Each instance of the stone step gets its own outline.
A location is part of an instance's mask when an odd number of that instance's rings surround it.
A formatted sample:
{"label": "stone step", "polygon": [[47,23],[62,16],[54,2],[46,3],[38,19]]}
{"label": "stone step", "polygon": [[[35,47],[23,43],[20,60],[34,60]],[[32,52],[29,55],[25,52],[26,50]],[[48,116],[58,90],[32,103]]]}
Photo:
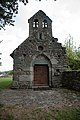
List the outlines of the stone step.
{"label": "stone step", "polygon": [[51,87],[47,86],[33,86],[32,89],[35,90],[51,90]]}

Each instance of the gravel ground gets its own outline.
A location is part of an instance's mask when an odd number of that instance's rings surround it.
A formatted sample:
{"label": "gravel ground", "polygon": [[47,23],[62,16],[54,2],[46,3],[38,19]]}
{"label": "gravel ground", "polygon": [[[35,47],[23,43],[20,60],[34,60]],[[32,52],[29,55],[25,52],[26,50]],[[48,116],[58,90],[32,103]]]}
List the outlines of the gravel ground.
{"label": "gravel ground", "polygon": [[20,105],[26,107],[44,107],[49,106],[58,107],[62,107],[71,106],[80,107],[80,92],[68,90],[66,89],[62,89],[56,88],[58,89],[46,90],[34,90],[36,91],[32,90],[22,89],[16,90],[8,89],[4,89],[0,90],[0,104],[9,105]]}

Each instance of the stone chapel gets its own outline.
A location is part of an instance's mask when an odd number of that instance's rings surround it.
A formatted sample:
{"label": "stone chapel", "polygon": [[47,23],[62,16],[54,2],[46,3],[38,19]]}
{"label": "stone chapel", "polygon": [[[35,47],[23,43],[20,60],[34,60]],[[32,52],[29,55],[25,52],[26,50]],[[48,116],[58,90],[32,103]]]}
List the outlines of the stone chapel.
{"label": "stone chapel", "polygon": [[61,80],[62,74],[66,69],[66,51],[64,47],[62,47],[61,43],[58,43],[58,39],[53,37],[52,34],[52,20],[41,10],[38,11],[38,12],[33,15],[29,20],[28,18],[29,28],[29,37],[15,49],[11,55],[11,56],[13,59],[13,79],[12,88],[28,88],[45,87],[59,87],[62,85]]}

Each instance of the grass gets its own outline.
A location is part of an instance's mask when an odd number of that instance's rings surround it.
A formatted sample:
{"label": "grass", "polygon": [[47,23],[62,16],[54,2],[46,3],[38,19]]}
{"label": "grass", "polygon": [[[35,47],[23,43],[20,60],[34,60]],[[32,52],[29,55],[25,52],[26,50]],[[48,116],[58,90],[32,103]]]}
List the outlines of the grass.
{"label": "grass", "polygon": [[9,85],[10,87],[10,85],[12,82],[12,78],[10,77],[0,77],[0,89],[7,88]]}
{"label": "grass", "polygon": [[80,120],[80,108],[74,108],[76,107],[72,108],[64,108],[60,109],[51,107],[41,108],[30,108],[20,107],[16,105],[17,106],[4,106],[0,108],[0,120]]}
{"label": "grass", "polygon": [[56,116],[57,119],[55,120],[80,120],[80,108],[69,108],[71,109],[68,108],[63,110],[62,110],[57,113],[57,118]]}

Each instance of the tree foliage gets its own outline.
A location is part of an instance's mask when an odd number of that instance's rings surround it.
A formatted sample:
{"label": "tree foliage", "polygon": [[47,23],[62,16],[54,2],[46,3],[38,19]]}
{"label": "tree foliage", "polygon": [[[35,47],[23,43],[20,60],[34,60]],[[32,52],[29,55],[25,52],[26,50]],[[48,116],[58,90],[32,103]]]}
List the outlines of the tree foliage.
{"label": "tree foliage", "polygon": [[[13,17],[17,16],[15,15],[18,14],[18,6],[19,8],[18,3],[20,2],[24,3],[25,6],[30,0],[0,0],[0,31],[3,27],[4,30],[5,25],[14,25],[15,20],[14,22]],[[40,1],[42,0],[38,0],[36,1]],[[55,1],[57,0],[53,0]]]}
{"label": "tree foliage", "polygon": [[66,38],[64,46],[66,47],[67,57],[67,61],[68,69],[71,70],[80,70],[80,49],[77,49],[74,44],[73,39],[74,38],[70,35]]}
{"label": "tree foliage", "polygon": [[16,0],[0,0],[0,29],[5,27],[5,25],[9,25],[7,24],[12,25],[13,25],[14,20],[13,19],[14,14],[17,14],[18,12],[18,1]]}

